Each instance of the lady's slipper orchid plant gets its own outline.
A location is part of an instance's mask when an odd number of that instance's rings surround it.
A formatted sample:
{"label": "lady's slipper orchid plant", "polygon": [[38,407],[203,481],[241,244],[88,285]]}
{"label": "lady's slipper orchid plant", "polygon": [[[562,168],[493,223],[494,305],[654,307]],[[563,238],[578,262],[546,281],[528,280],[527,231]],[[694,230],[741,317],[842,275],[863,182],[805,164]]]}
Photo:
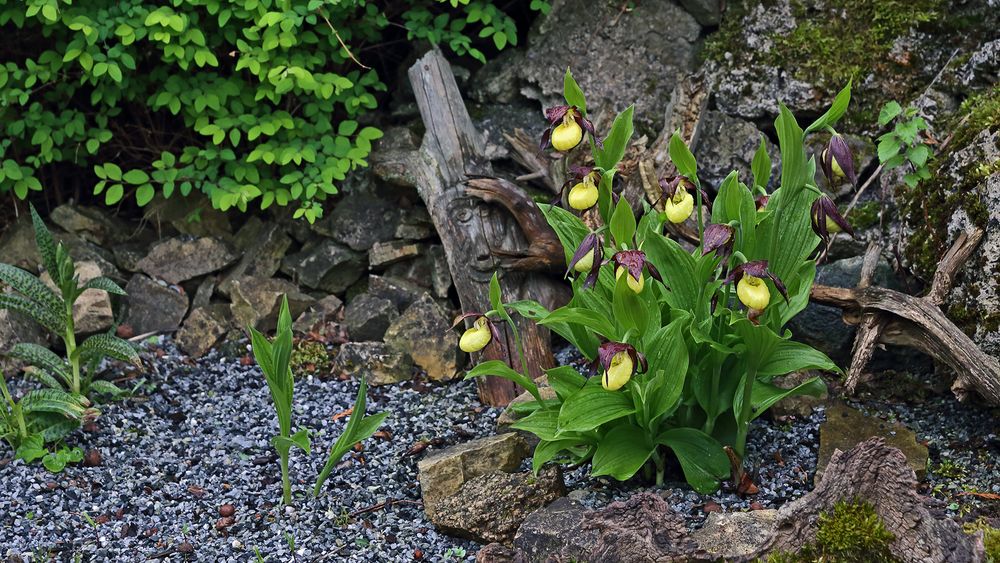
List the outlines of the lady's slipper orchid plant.
{"label": "lady's slipper orchid plant", "polygon": [[573,185],[568,191],[567,200],[569,207],[579,211],[584,211],[590,209],[597,203],[599,195],[598,185],[600,182],[600,176],[599,172],[589,167],[574,167],[572,171],[575,177],[575,181],[566,182]]}
{"label": "lady's slipper orchid plant", "polygon": [[856,235],[847,220],[840,213],[835,203],[827,196],[823,195],[814,202],[811,208],[811,222],[813,231],[820,237],[824,244],[828,244],[830,239],[830,233],[847,232],[852,238]]}
{"label": "lady's slipper orchid plant", "polygon": [[821,153],[821,167],[828,181],[833,186],[845,177],[853,186],[857,186],[857,176],[854,169],[853,157],[847,143],[841,135],[834,133],[828,144]]}
{"label": "lady's slipper orchid plant", "polygon": [[494,338],[499,339],[499,332],[492,322],[486,315],[478,313],[465,313],[457,318],[453,325],[453,329],[470,317],[474,319],[472,326],[464,331],[459,342],[459,348],[466,353],[475,353],[480,351],[486,347]]}
{"label": "lady's slipper orchid plant", "polygon": [[585,117],[582,110],[574,105],[557,106],[546,109],[545,114],[550,126],[544,131],[540,145],[543,150],[550,144],[556,151],[567,152],[579,145],[586,133],[594,134],[593,124]]}
{"label": "lady's slipper orchid plant", "polygon": [[628,344],[616,342],[605,342],[598,349],[598,360],[602,370],[602,387],[608,391],[616,391],[625,385],[635,373],[643,373],[649,368],[645,357],[636,351],[634,347]]}
{"label": "lady's slipper orchid plant", "polygon": [[[496,277],[491,285],[491,319],[502,318],[517,335],[510,315],[519,314],[551,329],[599,367],[590,377],[569,365],[547,370],[546,376],[556,398],[543,400],[522,359],[521,371],[498,361],[480,363],[467,376],[493,375],[508,378],[529,390],[536,400],[516,407],[523,417],[512,426],[539,436],[532,465],[536,471],[547,462],[579,464],[590,461],[592,473],[626,480],[638,474],[662,484],[671,458],[676,459],[689,484],[700,492],[713,492],[732,473],[725,446],[742,459],[751,422],[779,400],[793,395],[818,395],[826,388],[820,378],[812,378],[789,390],[772,384],[773,377],[809,369],[839,372],[839,368],[821,352],[791,339],[784,325],[806,306],[815,274],[813,252],[829,229],[827,219],[844,231],[850,228],[816,186],[816,159],[806,159],[804,136],[831,128],[846,110],[851,92],[848,84],[829,111],[803,130],[783,104],[775,124],[782,157],[780,185],[769,192],[772,163],[762,140],[745,185],[734,171],[719,185],[710,211],[698,175],[697,161],[677,132],[668,146],[678,176],[662,182],[664,213],[651,213],[648,204],[637,217],[626,197],[615,198],[614,180],[632,134],[632,107],[618,114],[603,142],[592,145],[599,226],[592,230],[576,213],[554,205],[539,206],[563,245],[574,291],[568,304],[552,311],[533,301],[502,303]],[[693,248],[664,235],[664,223],[685,221],[693,214],[698,222],[698,243]],[[831,141],[829,161],[854,180],[852,162],[839,141]],[[586,108],[586,99],[568,71],[564,91],[567,107]],[[550,114],[550,125],[567,116],[568,108],[555,119]],[[772,299],[776,290],[784,299]]]}

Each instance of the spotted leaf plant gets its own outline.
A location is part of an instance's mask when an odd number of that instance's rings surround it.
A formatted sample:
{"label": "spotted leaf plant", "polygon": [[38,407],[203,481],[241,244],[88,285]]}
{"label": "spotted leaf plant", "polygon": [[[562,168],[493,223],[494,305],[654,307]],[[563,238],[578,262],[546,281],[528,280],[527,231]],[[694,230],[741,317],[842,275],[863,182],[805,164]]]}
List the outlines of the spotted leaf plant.
{"label": "spotted leaf plant", "polygon": [[[513,427],[535,434],[540,440],[532,458],[536,472],[544,463],[591,464],[591,473],[625,480],[639,474],[660,484],[675,459],[689,484],[697,491],[709,493],[740,468],[752,422],[783,397],[821,394],[824,382],[815,376],[790,389],[775,385],[775,377],[802,370],[840,371],[826,355],[792,339],[784,325],[806,306],[813,281],[820,226],[845,224],[834,206],[820,202],[821,193],[815,183],[817,159],[805,157],[804,136],[827,133],[846,110],[850,96],[849,85],[838,94],[829,111],[803,130],[783,104],[775,124],[781,155],[781,175],[769,193],[771,162],[763,139],[746,177],[732,171],[718,187],[710,209],[694,156],[677,133],[673,135],[668,150],[678,174],[659,182],[665,194],[656,209],[644,204],[638,215],[626,200],[614,192],[613,181],[632,133],[632,107],[617,115],[606,138],[590,144],[598,193],[592,202],[601,226],[592,230],[581,219],[579,205],[540,207],[563,245],[574,296],[565,306],[550,311],[535,301],[502,302],[496,277],[491,286],[492,310],[483,315],[492,322],[509,322],[514,312],[552,329],[592,362],[596,373],[592,378],[568,365],[545,372],[555,396],[544,399],[528,374],[492,360],[470,369],[469,377],[492,375],[505,377],[526,388],[536,399],[516,408],[522,417]],[[579,87],[567,71],[565,98],[585,119],[586,103]],[[697,238],[688,243],[664,235],[666,223],[690,223]],[[848,166],[849,154],[836,154],[840,167]]]}
{"label": "spotted leaf plant", "polygon": [[65,353],[65,358],[44,347],[33,343],[17,343],[5,355],[21,361],[27,365],[24,371],[48,387],[30,391],[15,401],[0,373],[0,389],[5,404],[0,409],[0,434],[16,449],[32,443],[36,451],[38,445],[59,440],[78,426],[82,420],[98,416],[98,410],[90,408],[88,397],[98,393],[117,395],[123,391],[108,381],[94,379],[97,367],[104,358],[113,358],[140,366],[139,356],[129,343],[111,334],[95,334],[78,343],[74,321],[73,308],[77,299],[87,290],[103,291],[117,295],[125,295],[124,291],[111,279],[99,277],[81,284],[73,261],[64,245],[56,243],[35,209],[30,208],[37,248],[50,283],[14,266],[0,263],[0,285],[9,286],[12,291],[0,294],[0,309],[7,309],[30,317],[62,340]]}

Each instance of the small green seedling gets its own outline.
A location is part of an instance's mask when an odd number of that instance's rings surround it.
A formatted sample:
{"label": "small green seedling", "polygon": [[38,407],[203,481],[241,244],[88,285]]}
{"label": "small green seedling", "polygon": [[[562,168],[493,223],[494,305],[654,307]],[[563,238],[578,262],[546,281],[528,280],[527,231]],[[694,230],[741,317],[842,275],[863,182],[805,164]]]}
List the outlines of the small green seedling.
{"label": "small green seedling", "polygon": [[376,432],[388,415],[386,412],[365,416],[367,385],[364,377],[362,377],[357,397],[349,420],[344,432],[333,445],[323,468],[319,475],[314,488],[314,496],[318,496],[324,483],[335,466],[354,446],[368,438]]}
{"label": "small green seedling", "polygon": [[911,106],[904,109],[896,101],[890,101],[883,106],[878,119],[879,126],[884,127],[895,121],[893,129],[879,137],[878,152],[879,161],[886,171],[908,163],[911,169],[904,176],[904,181],[908,187],[913,188],[922,180],[930,178],[928,162],[933,155],[933,150],[922,133],[928,130],[927,122],[918,115],[918,109]]}

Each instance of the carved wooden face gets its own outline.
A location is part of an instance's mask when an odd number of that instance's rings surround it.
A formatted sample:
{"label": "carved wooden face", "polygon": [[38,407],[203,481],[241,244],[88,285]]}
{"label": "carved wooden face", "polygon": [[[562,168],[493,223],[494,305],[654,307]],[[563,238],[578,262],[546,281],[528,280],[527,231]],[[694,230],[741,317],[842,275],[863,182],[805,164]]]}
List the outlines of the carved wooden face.
{"label": "carved wooden face", "polygon": [[513,217],[504,209],[485,203],[480,199],[464,195],[457,190],[449,190],[449,198],[445,206],[449,219],[448,227],[457,235],[451,238],[458,245],[452,257],[455,262],[454,266],[465,269],[469,277],[479,282],[487,282],[500,265],[497,256],[525,246],[519,227]]}

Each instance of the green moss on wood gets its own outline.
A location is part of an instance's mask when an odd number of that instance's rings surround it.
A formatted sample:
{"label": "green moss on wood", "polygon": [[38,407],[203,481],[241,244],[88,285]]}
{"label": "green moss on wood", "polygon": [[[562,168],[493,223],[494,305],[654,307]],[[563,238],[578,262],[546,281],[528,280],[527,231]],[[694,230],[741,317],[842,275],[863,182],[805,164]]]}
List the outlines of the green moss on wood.
{"label": "green moss on wood", "polygon": [[802,563],[820,561],[832,563],[840,563],[864,561],[874,563],[888,563],[898,561],[892,554],[890,547],[896,536],[888,531],[870,503],[859,500],[849,501],[841,501],[835,504],[832,513],[822,513],[819,518],[816,539],[797,553],[776,553],[768,556],[767,563]]}

